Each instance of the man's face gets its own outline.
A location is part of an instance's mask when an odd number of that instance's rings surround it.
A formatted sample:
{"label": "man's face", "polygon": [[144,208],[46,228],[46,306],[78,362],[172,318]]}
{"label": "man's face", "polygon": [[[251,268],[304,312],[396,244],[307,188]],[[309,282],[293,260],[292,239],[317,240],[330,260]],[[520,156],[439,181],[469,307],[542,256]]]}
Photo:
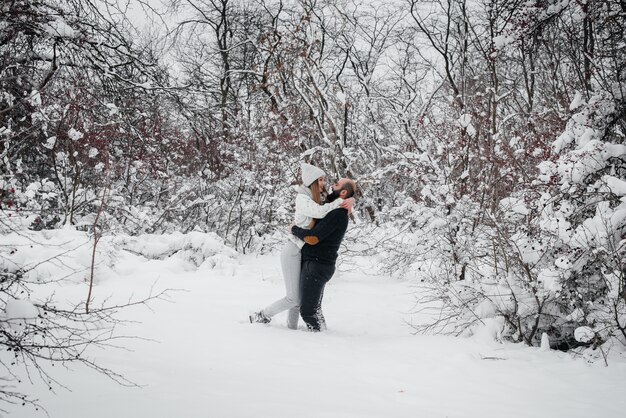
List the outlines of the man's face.
{"label": "man's face", "polygon": [[343,185],[349,180],[343,178],[339,180],[332,184],[331,188],[334,193],[340,197],[344,198],[348,191],[342,190]]}
{"label": "man's face", "polygon": [[329,203],[340,197],[341,197],[341,193],[345,193],[346,192],[341,190],[341,185],[343,184],[340,179],[339,181],[335,182],[331,184],[331,193],[326,196],[326,202]]}

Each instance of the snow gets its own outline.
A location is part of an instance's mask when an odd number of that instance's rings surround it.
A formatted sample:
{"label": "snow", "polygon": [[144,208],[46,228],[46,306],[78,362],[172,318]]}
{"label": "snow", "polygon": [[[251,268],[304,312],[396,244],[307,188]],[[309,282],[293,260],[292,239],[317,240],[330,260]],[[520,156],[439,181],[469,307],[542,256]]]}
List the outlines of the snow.
{"label": "snow", "polygon": [[569,258],[565,256],[561,256],[555,260],[555,265],[559,268],[564,270],[568,270],[572,267],[572,263]]}
{"label": "snow", "polygon": [[611,249],[614,231],[621,229],[626,223],[626,204],[622,203],[614,209],[611,208],[609,202],[605,201],[600,201],[596,207],[596,212],[594,216],[584,220],[582,224],[577,227],[571,238],[571,245],[580,248],[588,248],[597,246],[601,246]]}
{"label": "snow", "polygon": [[[194,417],[352,417],[498,417],[621,417],[625,407],[626,361],[615,359],[607,368],[598,363],[589,364],[566,353],[493,341],[502,328],[502,318],[487,318],[485,326],[471,338],[413,335],[409,323],[420,323],[426,317],[414,313],[416,288],[413,282],[374,273],[376,260],[368,257],[341,257],[338,270],[325,291],[324,308],[329,328],[325,333],[310,333],[301,328],[295,331],[286,328],[284,313],[267,325],[247,323],[247,314],[284,295],[278,254],[237,254],[214,235],[199,233],[103,238],[102,250],[110,255],[99,267],[101,276],[93,291],[97,300],[125,301],[130,294],[147,295],[150,290],[173,289],[168,299],[126,309],[124,317],[132,321],[122,326],[121,334],[142,337],[122,341],[126,350],[111,348],[89,352],[101,364],[120,372],[142,387],[123,387],[85,367],[53,368],[51,374],[72,390],[49,391],[46,386],[24,380],[18,386],[37,397],[52,417],[75,418],[87,416],[95,418],[136,416],[150,418],[179,416]],[[1,237],[5,243],[31,242],[18,248],[33,257],[52,241],[59,244],[56,251],[89,240],[84,233],[70,229]],[[84,297],[85,282],[65,282],[55,290],[62,300]],[[33,418],[46,416],[27,406],[7,405],[12,418]],[[209,268],[204,264],[210,259],[228,260],[229,269]],[[77,261],[81,254],[71,254],[64,262]],[[486,303],[481,309],[493,312],[493,307]]]}
{"label": "snow", "polygon": [[545,182],[549,182],[552,177],[557,174],[557,168],[556,164],[550,161],[542,161],[538,166],[540,173],[538,177],[541,181]]}
{"label": "snow", "polygon": [[618,196],[626,196],[626,181],[609,175],[605,175],[602,179],[606,184],[609,190],[614,194]]}
{"label": "snow", "polygon": [[74,37],[76,33],[75,33],[74,29],[69,26],[63,19],[59,18],[52,21],[47,24],[45,28],[47,33],[52,36],[69,37]]}
{"label": "snow", "polygon": [[469,126],[467,126],[467,132],[470,137],[474,137],[475,136],[477,132],[475,128],[472,124],[469,124]]}
{"label": "snow", "polygon": [[36,307],[29,300],[21,299],[12,299],[7,302],[5,308],[5,319],[9,320],[22,319],[35,319],[38,315],[38,311]]}
{"label": "snow", "polygon": [[83,133],[73,128],[70,128],[68,132],[68,136],[71,140],[76,141],[84,137]]}
{"label": "snow", "polygon": [[575,331],[574,336],[575,334],[575,339],[580,342],[587,342],[591,341],[594,337],[595,336],[595,332],[590,327],[584,326],[582,327],[578,327]]}
{"label": "snow", "polygon": [[109,116],[112,116],[118,113],[119,112],[119,108],[113,103],[107,103],[104,105],[108,108],[109,112]]}
{"label": "snow", "polygon": [[561,274],[558,270],[547,268],[540,270],[538,277],[538,281],[543,284],[544,289],[555,292],[560,291],[562,286],[560,282]]}
{"label": "snow", "polygon": [[35,323],[39,313],[37,309],[30,300],[24,299],[11,299],[6,302],[4,315],[0,314],[0,319],[4,322],[5,320],[13,334],[14,335],[20,334],[24,329],[26,323]]}
{"label": "snow", "polygon": [[36,90],[32,90],[29,96],[29,103],[34,106],[37,107],[42,105],[42,101],[41,97],[40,92]]}
{"label": "snow", "polygon": [[582,309],[578,308],[575,308],[573,312],[566,317],[567,320],[572,321],[579,321],[584,318],[584,312]]}
{"label": "snow", "polygon": [[512,242],[514,242],[521,253],[521,258],[524,263],[533,264],[537,263],[540,259],[544,251],[544,247],[540,243],[521,233],[515,233],[511,238]]}
{"label": "snow", "polygon": [[26,271],[24,277],[26,281],[41,282],[63,277],[63,281],[74,281],[79,282],[84,276],[84,272],[89,265],[88,247],[89,237],[81,232],[68,229],[64,230],[45,231],[39,234],[13,233],[2,236],[3,247],[14,249],[11,254],[3,254],[0,258],[0,269],[15,271],[19,266]]}
{"label": "snow", "polygon": [[571,103],[569,107],[570,110],[574,110],[580,107],[584,102],[581,92],[577,91],[576,90],[575,95],[575,96]]}
{"label": "snow", "polygon": [[469,114],[464,114],[460,116],[458,120],[460,126],[464,128],[466,128],[470,125],[471,121],[471,115]]}
{"label": "snow", "polygon": [[626,155],[626,145],[619,144],[615,144],[605,143],[602,151],[602,155],[605,160],[607,160],[610,158],[619,158]]}
{"label": "snow", "polygon": [[496,50],[501,50],[505,48],[512,43],[515,42],[515,38],[511,36],[505,35],[501,35],[493,38],[494,46]]}
{"label": "snow", "polygon": [[137,237],[122,235],[113,238],[113,245],[133,252],[149,259],[165,259],[171,256],[185,260],[191,263],[196,267],[205,268],[224,267],[228,264],[236,264],[234,257],[238,254],[225,245],[222,239],[213,233],[206,234],[194,231],[187,234],[175,233],[168,235],[147,234]]}
{"label": "snow", "polygon": [[512,197],[508,198],[500,200],[500,206],[503,211],[507,212],[511,212],[517,214],[526,216],[530,213],[524,202],[517,198]]}
{"label": "snow", "polygon": [[[581,147],[569,153],[567,157],[560,159],[557,166],[557,171],[561,177],[573,183],[582,183],[589,174],[599,171],[603,167],[610,158],[619,158],[626,154],[626,146],[617,144],[604,143],[596,139],[591,139],[592,136],[597,136],[597,133],[590,134],[591,128],[586,128],[580,133],[579,140]],[[561,141],[564,134],[555,142],[560,147],[565,145],[572,141]],[[544,173],[544,177],[550,167],[545,164],[540,166],[540,170]]]}
{"label": "snow", "polygon": [[51,149],[53,148],[56,142],[56,136],[52,136],[47,139],[45,144],[44,145],[45,148]]}

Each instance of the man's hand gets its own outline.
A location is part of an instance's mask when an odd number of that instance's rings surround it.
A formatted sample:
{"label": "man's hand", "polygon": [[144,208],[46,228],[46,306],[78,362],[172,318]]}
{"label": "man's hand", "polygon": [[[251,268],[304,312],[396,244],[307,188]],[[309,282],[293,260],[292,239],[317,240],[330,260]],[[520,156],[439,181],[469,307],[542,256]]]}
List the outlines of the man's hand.
{"label": "man's hand", "polygon": [[339,207],[344,209],[348,210],[348,213],[351,214],[355,201],[355,199],[351,197],[351,198],[346,199],[341,203]]}
{"label": "man's hand", "polygon": [[303,238],[305,243],[313,246],[319,243],[319,241],[318,237],[314,236],[307,236]]}

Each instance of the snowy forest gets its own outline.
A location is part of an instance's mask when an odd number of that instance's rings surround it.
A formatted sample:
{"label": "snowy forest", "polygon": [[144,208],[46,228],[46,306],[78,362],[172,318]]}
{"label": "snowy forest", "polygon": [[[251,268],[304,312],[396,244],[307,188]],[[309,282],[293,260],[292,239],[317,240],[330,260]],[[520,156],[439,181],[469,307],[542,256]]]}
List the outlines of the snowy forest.
{"label": "snowy forest", "polygon": [[[179,256],[207,277],[240,257],[274,254],[284,240],[293,215],[293,185],[299,181],[302,161],[324,169],[329,179],[352,178],[358,183],[356,203],[341,253],[342,261],[368,259],[372,270],[392,281],[419,287],[410,310],[428,319],[409,323],[406,336],[441,335],[464,338],[480,334],[500,344],[549,349],[605,368],[620,367],[626,352],[626,0],[3,0],[0,11],[0,351],[0,403],[39,409],[39,395],[12,382],[42,381],[47,390],[66,384],[51,372],[53,364],[85,366],[126,386],[132,378],[92,356],[91,348],[118,345],[116,329],[134,318],[123,312],[177,299],[176,290],[156,288],[131,296],[110,297],[99,290],[115,271],[119,251],[155,260]],[[614,390],[624,386],[623,369]],[[241,318],[256,306],[242,306]]]}

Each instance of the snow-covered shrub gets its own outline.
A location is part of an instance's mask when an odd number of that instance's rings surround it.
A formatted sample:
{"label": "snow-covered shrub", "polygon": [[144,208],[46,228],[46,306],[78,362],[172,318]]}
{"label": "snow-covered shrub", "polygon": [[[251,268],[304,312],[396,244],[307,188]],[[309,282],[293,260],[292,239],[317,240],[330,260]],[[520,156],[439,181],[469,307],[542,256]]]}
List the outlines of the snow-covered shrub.
{"label": "snow-covered shrub", "polygon": [[[596,333],[595,345],[615,337],[626,344],[626,247],[626,218],[625,183],[622,179],[626,178],[626,147],[623,134],[617,122],[624,124],[624,102],[618,102],[605,91],[591,96],[587,103],[578,105],[567,126],[566,130],[554,143],[555,151],[559,156],[555,163],[543,166],[541,179],[547,184],[557,183],[546,190],[543,209],[538,215],[539,235],[551,244],[545,253],[554,261],[553,269],[558,272],[553,284],[562,301],[562,320],[568,323],[571,328],[588,327]],[[575,339],[574,332],[570,330],[569,340]]]}
{"label": "snow-covered shrub", "polygon": [[134,236],[122,235],[107,237],[106,242],[114,248],[124,250],[151,260],[163,260],[170,257],[179,258],[191,264],[194,268],[207,269],[233,267],[236,263],[237,252],[224,244],[224,240],[214,233],[204,233],[193,231],[186,234],[175,232],[171,234],[146,234]]}
{"label": "snow-covered shrub", "polygon": [[[59,280],[76,283],[81,283],[85,281],[91,264],[91,250],[93,241],[88,234],[71,228],[53,230],[12,232],[0,235],[3,243],[0,247],[0,270],[11,271],[20,270],[22,279],[30,283],[45,283],[54,282]],[[99,264],[109,265],[111,252],[102,247],[97,254],[97,260]]]}
{"label": "snow-covered shrub", "polygon": [[[413,165],[412,182],[403,183],[408,194],[398,193],[390,200],[394,205],[380,209],[378,219],[390,223],[389,235],[379,241],[389,256],[389,267],[431,289],[430,296],[418,301],[417,308],[434,308],[435,319],[419,329],[467,334],[486,334],[538,346],[548,338],[552,346],[567,349],[581,344],[596,347],[609,340],[626,343],[624,308],[624,215],[626,102],[624,98],[624,16],[615,2],[561,2],[557,0],[511,7],[497,2],[480,3],[466,10],[451,5],[447,13],[431,19],[412,9],[412,18],[447,65],[442,88],[447,89],[447,102],[435,98],[433,107],[411,128],[418,130],[420,158],[406,158],[410,149],[397,159]],[[491,48],[471,49],[472,40],[481,36],[461,30],[469,21],[473,28],[484,27],[491,38],[485,41]],[[437,34],[445,32],[453,42],[440,43]],[[556,73],[562,74],[562,85],[554,82]]]}
{"label": "snow-covered shrub", "polygon": [[[127,304],[113,305],[108,299],[112,295],[102,295],[97,293],[91,298],[88,312],[85,305],[92,262],[94,261],[94,279],[96,283],[117,273],[119,260],[127,256],[140,263],[135,256],[140,255],[144,260],[176,260],[177,268],[212,270],[234,273],[238,263],[237,252],[224,244],[224,240],[213,233],[192,232],[188,233],[128,235],[104,235],[96,248],[95,260],[92,260],[93,235],[70,226],[60,229],[33,231],[23,230],[0,234],[0,348],[4,354],[1,362],[9,376],[17,376],[15,370],[23,368],[36,371],[51,388],[56,384],[47,369],[50,363],[80,362],[104,373],[115,380],[128,383],[123,377],[85,357],[85,349],[89,346],[107,345],[111,338],[118,338],[113,330],[117,323],[115,313]],[[0,387],[0,400],[14,398],[29,401],[24,395]],[[79,292],[69,292],[74,295],[61,300],[54,294],[61,287],[76,287]],[[149,295],[145,300],[130,300],[127,305],[143,304],[161,295]]]}
{"label": "snow-covered shrub", "polygon": [[[85,298],[57,297],[56,292],[60,286],[82,286],[89,273],[91,248],[89,236],[83,232],[67,228],[61,230],[23,231],[0,235],[0,348],[3,354],[1,361],[5,374],[5,385],[0,386],[0,400],[38,406],[37,401],[22,393],[12,390],[10,386],[11,379],[18,379],[22,372],[40,378],[51,390],[60,384],[50,373],[49,366],[57,364],[81,363],[121,383],[130,383],[121,375],[95,362],[85,351],[88,347],[110,347],[111,339],[118,338],[113,331],[120,321],[116,319],[118,310],[136,303],[143,304],[161,295],[150,295],[142,300],[133,300],[117,305],[109,305],[100,298],[92,302],[89,312],[85,309]],[[103,252],[98,254],[99,274],[107,274],[106,265],[112,265],[111,249],[102,248]],[[87,296],[86,286],[83,296]]]}
{"label": "snow-covered shrub", "polygon": [[[446,218],[431,218],[422,224],[418,245],[404,242],[405,246],[422,267],[427,262],[429,270],[421,273],[431,291],[431,299],[421,301],[430,303],[439,313],[438,318],[420,329],[469,334],[477,332],[493,319],[499,319],[500,329],[493,335],[538,346],[545,332],[553,346],[565,349],[583,345],[597,346],[614,339],[626,344],[625,232],[626,222],[625,182],[621,179],[626,176],[626,146],[609,140],[621,138],[609,123],[615,116],[616,108],[613,102],[596,96],[571,117],[566,131],[554,142],[555,160],[543,163],[534,189],[520,192],[500,201],[496,212],[485,211],[487,216],[472,229],[462,227],[465,223],[454,219],[455,210]],[[441,267],[443,259],[468,272],[462,278]],[[437,237],[439,245],[429,247],[426,257],[417,255],[432,237]],[[447,240],[450,226],[464,239]],[[448,234],[438,234],[436,228],[440,224]],[[460,245],[467,240],[471,240],[471,245]],[[413,208],[414,213],[426,210]]]}

